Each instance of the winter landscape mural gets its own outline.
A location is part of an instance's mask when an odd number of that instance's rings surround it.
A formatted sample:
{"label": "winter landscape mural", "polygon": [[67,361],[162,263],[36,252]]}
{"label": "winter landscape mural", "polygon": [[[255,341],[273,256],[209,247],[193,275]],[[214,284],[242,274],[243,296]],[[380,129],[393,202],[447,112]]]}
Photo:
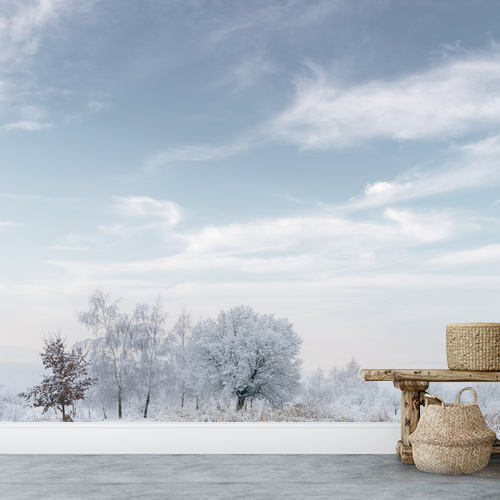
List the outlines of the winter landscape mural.
{"label": "winter landscape mural", "polygon": [[191,313],[184,307],[172,327],[167,329],[167,315],[159,296],[153,305],[138,304],[130,315],[119,310],[119,301],[113,301],[99,289],[89,297],[89,310],[78,314],[77,319],[93,332],[93,337],[77,343],[69,349],[59,333],[45,338],[41,356],[44,367],[49,370],[42,383],[23,393],[6,396],[0,408],[8,420],[79,420],[88,421],[114,419],[142,420],[149,417],[156,421],[350,421],[366,420],[389,421],[397,419],[399,400],[395,395],[367,384],[359,378],[359,366],[354,359],[343,369],[334,369],[326,376],[321,368],[301,382],[301,361],[298,357],[302,340],[287,320],[259,314],[247,306],[239,306],[227,311],[221,311],[216,319],[207,319],[194,324]]}
{"label": "winter landscape mural", "polygon": [[[400,393],[388,383],[362,382],[360,368],[446,368],[445,329],[447,322],[499,322],[500,276],[500,51],[499,4],[493,1],[292,0],[204,1],[5,0],[0,7],[0,420],[151,421],[398,421]],[[476,384],[479,401],[492,429],[499,427],[500,397],[496,384]],[[454,399],[455,387],[446,384],[429,387],[448,401]]]}

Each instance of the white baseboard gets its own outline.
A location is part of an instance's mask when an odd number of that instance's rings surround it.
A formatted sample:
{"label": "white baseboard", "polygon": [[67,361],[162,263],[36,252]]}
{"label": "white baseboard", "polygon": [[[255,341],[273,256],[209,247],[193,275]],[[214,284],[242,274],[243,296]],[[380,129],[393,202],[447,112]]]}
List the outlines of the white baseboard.
{"label": "white baseboard", "polygon": [[77,423],[23,423],[0,422],[0,454],[393,454],[400,435],[400,423],[207,423]]}

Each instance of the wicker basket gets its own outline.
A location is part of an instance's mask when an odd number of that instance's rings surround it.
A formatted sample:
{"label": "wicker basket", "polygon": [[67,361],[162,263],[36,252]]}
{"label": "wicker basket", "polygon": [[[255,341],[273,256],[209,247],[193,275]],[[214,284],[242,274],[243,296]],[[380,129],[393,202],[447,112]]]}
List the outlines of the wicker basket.
{"label": "wicker basket", "polygon": [[[442,399],[436,396],[426,395],[425,408],[417,426],[417,430],[408,437],[412,446],[414,462],[418,469],[424,472],[451,475],[469,474],[481,470],[488,464],[491,454],[492,446],[496,439],[496,433],[488,428],[477,403],[477,393],[471,388],[464,388],[459,392],[455,403],[445,404]],[[464,390],[470,390],[474,392],[474,403],[466,403],[460,402],[460,396]],[[428,397],[437,399],[442,403],[428,405]]]}
{"label": "wicker basket", "polygon": [[477,371],[500,371],[500,323],[456,323],[446,325],[447,362],[450,370]]}

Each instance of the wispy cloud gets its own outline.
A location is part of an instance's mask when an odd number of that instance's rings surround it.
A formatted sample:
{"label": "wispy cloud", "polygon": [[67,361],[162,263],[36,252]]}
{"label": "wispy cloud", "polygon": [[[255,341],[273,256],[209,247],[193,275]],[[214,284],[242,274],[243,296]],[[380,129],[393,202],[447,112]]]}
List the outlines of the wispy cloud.
{"label": "wispy cloud", "polygon": [[146,219],[147,223],[134,226],[126,225],[120,223],[112,225],[102,225],[97,228],[102,232],[112,235],[120,235],[125,236],[135,232],[158,229],[162,229],[174,226],[182,219],[182,211],[180,206],[173,201],[165,200],[157,200],[151,197],[131,196],[125,197],[113,196],[112,212],[123,216]]}
{"label": "wispy cloud", "polygon": [[[385,254],[390,255],[389,261],[394,262],[394,255],[403,250],[445,240],[463,230],[463,223],[458,224],[456,215],[445,213],[416,214],[412,212],[387,209],[379,220],[356,221],[329,214],[318,214],[307,216],[253,221],[248,223],[206,227],[197,233],[187,234],[178,232],[171,235],[184,243],[184,249],[172,256],[145,261],[112,263],[95,263],[55,260],[49,261],[53,265],[70,270],[78,274],[96,276],[102,273],[108,275],[156,271],[180,271],[211,270],[269,274],[284,273],[303,277],[311,272],[335,272],[378,265],[386,260]],[[121,227],[114,227],[115,232],[123,231]]]}
{"label": "wispy cloud", "polygon": [[227,17],[219,15],[217,19],[222,25],[213,30],[208,39],[209,43],[216,44],[234,35],[256,30],[260,31],[264,27],[272,26],[273,31],[290,29],[299,26],[307,26],[323,20],[334,11],[345,6],[346,2],[342,0],[293,0],[285,2],[249,2],[247,9],[235,16],[229,8]]}
{"label": "wispy cloud", "polygon": [[86,108],[91,111],[95,113],[110,108],[110,104],[111,103],[102,101],[92,100],[93,101],[88,101],[86,104]]}
{"label": "wispy cloud", "polygon": [[500,136],[495,136],[463,146],[455,146],[448,152],[457,157],[454,165],[445,167],[429,172],[415,172],[403,175],[392,181],[381,181],[366,185],[363,195],[351,199],[347,207],[354,208],[365,208],[448,193],[491,185],[500,184]]}
{"label": "wispy cloud", "polygon": [[[53,88],[43,88],[37,76],[34,61],[43,46],[49,30],[56,30],[59,23],[69,15],[80,13],[90,8],[97,0],[3,0],[0,12],[0,74],[2,78],[0,82],[0,98],[4,115],[10,115],[10,122],[3,125],[3,129],[9,131],[15,130],[34,131],[44,130],[53,126],[49,119],[50,111],[35,103],[47,101],[39,98],[47,93],[64,92]],[[43,118],[39,112],[43,110]]]}
{"label": "wispy cloud", "polygon": [[190,253],[229,252],[244,254],[255,252],[288,250],[303,244],[325,245],[331,250],[340,250],[366,248],[367,243],[372,250],[385,245],[400,245],[407,247],[422,245],[449,237],[457,229],[453,219],[447,214],[415,214],[410,211],[400,211],[392,209],[386,209],[381,220],[355,221],[333,215],[324,215],[304,217],[292,217],[257,221],[245,224],[232,224],[218,227],[212,226],[204,228],[200,232],[189,235],[177,235],[188,244],[186,251]]}
{"label": "wispy cloud", "polygon": [[309,62],[309,66],[315,75],[311,78],[301,78],[297,80],[296,94],[291,105],[269,124],[268,131],[275,138],[298,145],[301,149],[314,148],[330,148],[351,146],[367,139],[386,138],[399,140],[430,139],[459,136],[471,130],[484,129],[489,126],[500,126],[500,88],[497,83],[500,76],[500,55],[497,49],[485,54],[469,54],[427,71],[385,81],[379,80],[348,87],[334,81],[319,67]]}
{"label": "wispy cloud", "polygon": [[303,201],[297,198],[285,193],[276,192],[272,191],[268,191],[267,194],[271,196],[276,198],[285,200],[294,203],[298,204],[302,204],[304,202]]}
{"label": "wispy cloud", "polygon": [[[441,65],[429,70],[386,81],[378,80],[352,86],[346,86],[334,81],[322,68],[308,61],[306,65],[313,73],[312,77],[297,77],[295,95],[290,106],[273,118],[248,132],[245,140],[231,142],[223,146],[200,145],[172,148],[157,154],[146,162],[146,168],[153,169],[161,165],[173,162],[190,162],[213,161],[227,158],[267,141],[283,141],[297,146],[301,149],[322,149],[351,147],[372,139],[383,138],[397,140],[436,140],[460,138],[471,132],[499,133],[500,127],[500,88],[497,84],[500,74],[500,49],[493,48],[490,52],[477,53],[459,52],[455,59],[446,59]],[[369,194],[382,193],[401,193],[414,190],[403,182],[396,185],[381,184],[373,186]],[[488,148],[499,139],[495,138],[484,142]],[[246,70],[242,70],[242,82],[245,78]],[[419,185],[426,183],[423,177]]]}
{"label": "wispy cloud", "polygon": [[224,159],[234,155],[248,148],[251,143],[248,141],[238,141],[217,147],[202,145],[189,146],[178,148],[172,148],[157,154],[146,162],[146,169],[153,170],[162,165],[177,162],[191,162],[214,161]]}
{"label": "wispy cloud", "polygon": [[142,217],[151,217],[160,218],[166,225],[176,225],[181,219],[181,209],[179,205],[172,201],[164,200],[157,200],[151,197],[131,196],[126,197],[114,196],[114,209],[119,213],[127,215]]}
{"label": "wispy cloud", "polygon": [[65,236],[59,239],[57,243],[50,248],[58,251],[88,251],[92,249],[91,247],[96,243],[96,238],[74,233]]}
{"label": "wispy cloud", "polygon": [[0,227],[10,227],[17,226],[18,224],[13,222],[9,220],[7,221],[0,221]]}
{"label": "wispy cloud", "polygon": [[6,124],[2,128],[8,131],[17,130],[31,131],[35,131],[47,129],[52,127],[53,123],[45,123],[30,121],[22,121]]}
{"label": "wispy cloud", "polygon": [[10,14],[0,14],[0,42],[0,62],[20,63],[25,57],[34,55],[39,49],[41,41],[41,30],[56,20],[66,10],[72,7],[75,3],[70,0],[40,0],[36,1],[14,0],[6,0],[4,11]]}
{"label": "wispy cloud", "polygon": [[35,105],[22,105],[18,107],[17,113],[21,119],[21,120],[3,125],[2,128],[8,131],[15,130],[34,131],[43,130],[52,127],[52,124],[46,120],[49,114],[47,109],[45,106]]}
{"label": "wispy cloud", "polygon": [[255,85],[261,81],[266,75],[277,74],[278,71],[275,63],[266,57],[262,51],[258,51],[255,54],[245,57],[237,63],[231,66],[227,72],[214,86],[217,87],[228,85],[233,85],[239,90]]}
{"label": "wispy cloud", "polygon": [[500,261],[500,244],[491,244],[476,249],[447,253],[441,256],[428,260],[427,263],[434,266],[468,266],[478,264],[496,262]]}

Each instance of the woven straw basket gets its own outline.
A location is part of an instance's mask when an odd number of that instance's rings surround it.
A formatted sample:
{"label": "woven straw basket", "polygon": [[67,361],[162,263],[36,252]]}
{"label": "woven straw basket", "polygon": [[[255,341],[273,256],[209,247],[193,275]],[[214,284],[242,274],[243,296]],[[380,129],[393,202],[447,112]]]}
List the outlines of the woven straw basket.
{"label": "woven straw basket", "polygon": [[[414,462],[418,469],[424,472],[451,475],[469,474],[481,470],[488,464],[491,454],[492,446],[496,439],[496,433],[488,428],[477,403],[477,393],[471,388],[464,388],[459,392],[455,403],[446,404],[442,399],[436,396],[426,395],[425,408],[417,426],[417,430],[408,437],[412,445]],[[474,392],[474,403],[460,402],[460,396],[464,390],[470,390]],[[428,405],[428,397],[437,399],[442,403]]]}
{"label": "woven straw basket", "polygon": [[500,371],[500,323],[456,323],[446,325],[447,362],[450,370],[477,371]]}

